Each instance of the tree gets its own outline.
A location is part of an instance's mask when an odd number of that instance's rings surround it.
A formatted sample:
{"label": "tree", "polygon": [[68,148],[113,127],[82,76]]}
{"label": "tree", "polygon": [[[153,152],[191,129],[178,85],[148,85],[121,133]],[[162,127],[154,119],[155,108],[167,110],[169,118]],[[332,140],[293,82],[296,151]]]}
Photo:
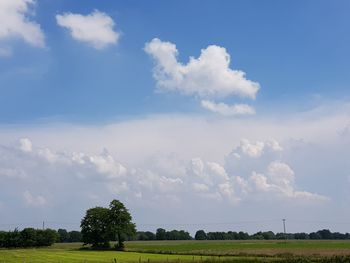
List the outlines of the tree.
{"label": "tree", "polygon": [[59,242],[64,243],[64,242],[68,242],[69,237],[68,233],[66,229],[58,229],[58,231],[57,231],[59,235]]}
{"label": "tree", "polygon": [[162,228],[158,228],[156,231],[156,239],[159,240],[166,240],[166,230]]}
{"label": "tree", "polygon": [[326,229],[321,230],[317,231],[317,235],[318,233],[321,237],[321,239],[332,239],[332,232],[331,234],[330,230]]}
{"label": "tree", "polygon": [[109,247],[109,242],[112,240],[118,240],[117,249],[123,249],[123,243],[126,238],[135,235],[136,231],[135,223],[132,223],[132,218],[128,210],[124,205],[124,204],[117,200],[114,200],[110,203],[109,208],[99,207],[92,208],[87,210],[85,216],[81,222],[81,228],[82,240],[85,246],[87,244],[92,244],[92,248],[104,248]]}
{"label": "tree", "polygon": [[114,200],[110,203],[109,208],[109,215],[108,226],[110,229],[112,236],[117,238],[118,242],[117,248],[121,250],[124,248],[124,241],[126,236],[132,236],[136,234],[136,227],[134,223],[132,223],[132,217],[129,212],[127,208],[124,205],[124,204],[117,200]]}
{"label": "tree", "polygon": [[81,232],[77,231],[72,231],[68,232],[68,242],[81,242],[82,240],[82,236]]}
{"label": "tree", "polygon": [[20,232],[21,238],[21,247],[33,247],[37,245],[37,232],[35,229],[31,228],[25,228]]}
{"label": "tree", "polygon": [[207,236],[204,230],[198,230],[195,235],[195,239],[198,240],[206,240],[207,238]]}
{"label": "tree", "polygon": [[38,229],[37,231],[36,229],[36,246],[50,246],[56,242],[59,238],[57,231],[51,229],[47,229],[43,230]]}
{"label": "tree", "polygon": [[108,219],[109,221],[109,209],[102,207],[94,207],[96,208],[91,208],[87,210],[84,218],[82,219],[81,224],[82,241],[84,242],[84,245],[88,244],[92,244],[93,248],[109,247],[109,242],[111,239],[111,234]]}

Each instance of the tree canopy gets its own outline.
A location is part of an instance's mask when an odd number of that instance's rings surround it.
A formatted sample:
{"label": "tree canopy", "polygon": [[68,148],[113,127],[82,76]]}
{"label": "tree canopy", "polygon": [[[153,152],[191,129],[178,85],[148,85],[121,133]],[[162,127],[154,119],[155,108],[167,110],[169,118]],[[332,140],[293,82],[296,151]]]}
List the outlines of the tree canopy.
{"label": "tree canopy", "polygon": [[91,208],[87,210],[85,216],[81,222],[81,229],[82,239],[85,244],[91,244],[95,248],[104,248],[109,247],[111,241],[118,241],[117,249],[123,249],[124,245],[122,244],[127,237],[135,235],[136,231],[135,223],[132,223],[132,217],[127,209],[122,202],[115,200],[110,202],[109,208],[99,207]]}

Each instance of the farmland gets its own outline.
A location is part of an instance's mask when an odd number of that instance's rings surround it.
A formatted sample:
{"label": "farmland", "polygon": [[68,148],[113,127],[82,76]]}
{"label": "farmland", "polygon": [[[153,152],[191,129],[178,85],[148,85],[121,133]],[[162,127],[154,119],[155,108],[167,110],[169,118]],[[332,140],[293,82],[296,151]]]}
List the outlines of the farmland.
{"label": "farmland", "polygon": [[[318,260],[337,255],[350,255],[350,241],[344,241],[260,241],[249,240],[245,241],[158,241],[126,242],[126,252],[106,251],[81,250],[81,243],[66,244],[62,243],[56,244],[48,248],[28,249],[0,249],[0,263],[34,262],[43,263],[59,262],[64,263],[73,263],[84,262],[88,263],[99,262],[141,262],[143,263],[156,262],[259,262],[304,262],[307,260]],[[348,257],[341,261],[329,261],[332,262],[350,262]],[[301,256],[303,261],[292,261],[295,260],[300,260]]]}

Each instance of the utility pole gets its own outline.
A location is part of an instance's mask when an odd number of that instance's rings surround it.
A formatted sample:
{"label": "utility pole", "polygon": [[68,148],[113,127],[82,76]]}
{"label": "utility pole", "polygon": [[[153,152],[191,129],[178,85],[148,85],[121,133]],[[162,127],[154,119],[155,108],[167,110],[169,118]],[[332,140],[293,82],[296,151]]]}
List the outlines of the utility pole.
{"label": "utility pole", "polygon": [[283,223],[283,227],[284,231],[285,240],[287,240],[286,229],[286,224],[285,226],[286,220],[287,219],[282,219]]}
{"label": "utility pole", "polygon": [[42,229],[45,230],[45,222],[43,220],[42,225]]}

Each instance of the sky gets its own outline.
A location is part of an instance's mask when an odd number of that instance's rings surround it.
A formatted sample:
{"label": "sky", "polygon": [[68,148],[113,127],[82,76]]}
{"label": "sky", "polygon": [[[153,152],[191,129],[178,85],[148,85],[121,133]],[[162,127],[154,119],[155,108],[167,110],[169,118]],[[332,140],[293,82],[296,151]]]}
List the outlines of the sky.
{"label": "sky", "polygon": [[283,231],[282,218],[287,219],[287,232],[310,232],[325,228],[333,231],[350,232],[350,213],[348,206],[350,199],[350,92],[350,32],[349,1],[268,1],[131,1],[87,0],[83,2],[68,0],[0,0],[0,229],[40,227],[43,221],[51,228],[79,229],[80,221],[87,209],[96,206],[107,206],[112,199],[119,199],[128,207],[139,230],[153,230],[157,228],[216,231],[246,231],[252,233],[261,230]]}

